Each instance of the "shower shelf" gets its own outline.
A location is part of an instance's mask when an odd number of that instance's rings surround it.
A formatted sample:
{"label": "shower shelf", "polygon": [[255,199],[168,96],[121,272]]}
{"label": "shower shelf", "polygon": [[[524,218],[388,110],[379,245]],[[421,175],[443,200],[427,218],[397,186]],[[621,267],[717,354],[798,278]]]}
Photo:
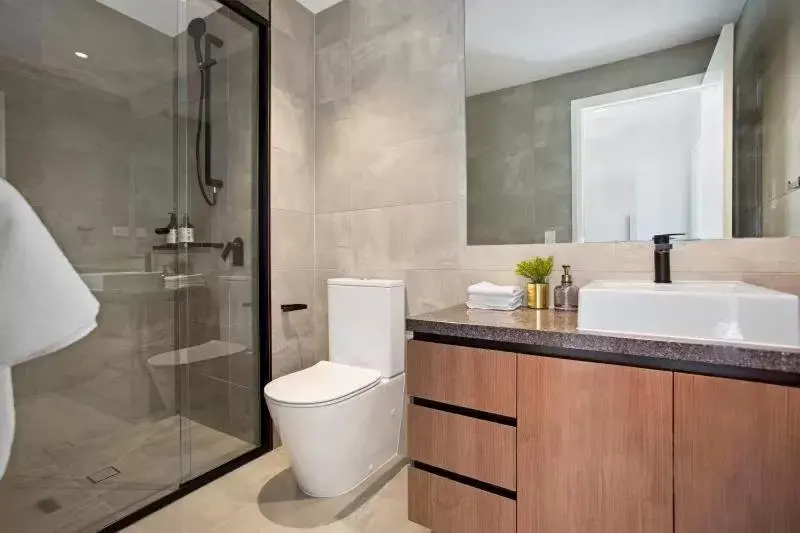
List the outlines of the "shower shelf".
{"label": "shower shelf", "polygon": [[153,250],[158,251],[192,250],[195,249],[222,249],[225,245],[221,243],[191,242],[193,243],[186,243],[164,244],[153,246]]}

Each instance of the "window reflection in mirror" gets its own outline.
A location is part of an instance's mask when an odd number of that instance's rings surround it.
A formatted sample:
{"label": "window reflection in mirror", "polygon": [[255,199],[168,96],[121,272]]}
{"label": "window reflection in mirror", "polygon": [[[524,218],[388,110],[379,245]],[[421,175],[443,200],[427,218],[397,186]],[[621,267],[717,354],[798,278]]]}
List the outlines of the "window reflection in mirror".
{"label": "window reflection in mirror", "polygon": [[658,233],[685,233],[690,239],[800,235],[800,193],[794,193],[800,173],[800,3],[792,0],[687,0],[628,2],[510,0],[499,6],[494,0],[466,0],[467,236],[470,245],[569,242],[645,241]]}

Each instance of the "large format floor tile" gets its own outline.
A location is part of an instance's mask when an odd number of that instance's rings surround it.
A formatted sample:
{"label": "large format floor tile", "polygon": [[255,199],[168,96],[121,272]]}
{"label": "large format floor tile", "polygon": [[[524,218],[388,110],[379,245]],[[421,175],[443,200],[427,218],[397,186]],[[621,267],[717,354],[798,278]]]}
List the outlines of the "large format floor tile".
{"label": "large format floor tile", "polygon": [[125,533],[278,533],[300,532],[327,533],[425,533],[427,530],[407,520],[407,462],[400,458],[395,459],[354,490],[337,498],[319,499],[308,497],[298,489],[285,449],[278,449],[191,494],[129,528]]}
{"label": "large format floor tile", "polygon": [[[251,444],[184,418],[175,416],[156,421],[143,421],[128,428],[93,437],[77,444],[65,442],[18,456],[0,485],[0,530],[18,533],[73,533],[97,530],[105,524],[164,495],[175,488],[183,478],[194,477],[252,449]],[[94,483],[86,477],[111,465],[120,472],[98,483]],[[226,517],[210,514],[212,522]],[[27,452],[16,447],[14,451]]]}

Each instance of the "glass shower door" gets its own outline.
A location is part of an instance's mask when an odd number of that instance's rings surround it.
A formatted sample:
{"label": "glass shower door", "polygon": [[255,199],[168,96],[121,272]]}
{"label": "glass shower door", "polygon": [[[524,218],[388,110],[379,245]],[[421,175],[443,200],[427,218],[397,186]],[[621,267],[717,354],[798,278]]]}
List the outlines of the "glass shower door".
{"label": "glass shower door", "polygon": [[[23,533],[94,531],[171,492],[185,482],[259,446],[259,374],[254,273],[258,248],[256,226],[258,131],[258,27],[218,2],[193,0],[0,0],[0,172],[27,199],[100,303],[97,330],[73,346],[14,368],[17,433],[9,468],[0,485],[0,529]],[[168,226],[174,212],[184,242],[193,228],[193,244],[172,242]]]}
{"label": "glass shower door", "polygon": [[161,241],[153,229],[164,226],[168,212],[175,209],[175,46],[180,0],[162,2],[159,14],[142,8],[139,2],[68,0],[1,0],[0,5],[0,88],[4,102],[4,176],[27,199],[100,303],[97,330],[71,347],[13,368],[18,429],[9,469],[0,486],[0,529],[18,532],[91,531],[175,489],[181,481],[181,419],[176,411],[175,368],[158,364],[175,346],[175,294],[165,288],[161,273],[152,269],[152,248]]}
{"label": "glass shower door", "polygon": [[[257,270],[258,104],[258,26],[214,0],[189,0],[185,5],[187,31],[178,42],[179,79],[178,91],[180,159],[176,195],[180,221],[193,225],[194,243],[179,247],[177,274],[188,280],[189,287],[178,293],[178,341],[185,350],[188,367],[180,377],[183,434],[183,479],[195,477],[259,445],[259,370],[255,314],[256,308],[254,274]],[[193,15],[211,9],[207,16]]]}

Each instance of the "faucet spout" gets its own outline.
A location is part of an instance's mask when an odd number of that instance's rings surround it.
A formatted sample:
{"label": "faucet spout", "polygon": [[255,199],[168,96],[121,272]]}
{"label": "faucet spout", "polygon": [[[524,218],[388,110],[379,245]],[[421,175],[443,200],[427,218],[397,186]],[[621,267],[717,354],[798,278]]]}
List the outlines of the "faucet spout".
{"label": "faucet spout", "polygon": [[653,236],[654,250],[654,283],[671,283],[670,251],[673,247],[670,240],[674,236],[683,236],[683,233],[676,233],[672,234],[659,234]]}

